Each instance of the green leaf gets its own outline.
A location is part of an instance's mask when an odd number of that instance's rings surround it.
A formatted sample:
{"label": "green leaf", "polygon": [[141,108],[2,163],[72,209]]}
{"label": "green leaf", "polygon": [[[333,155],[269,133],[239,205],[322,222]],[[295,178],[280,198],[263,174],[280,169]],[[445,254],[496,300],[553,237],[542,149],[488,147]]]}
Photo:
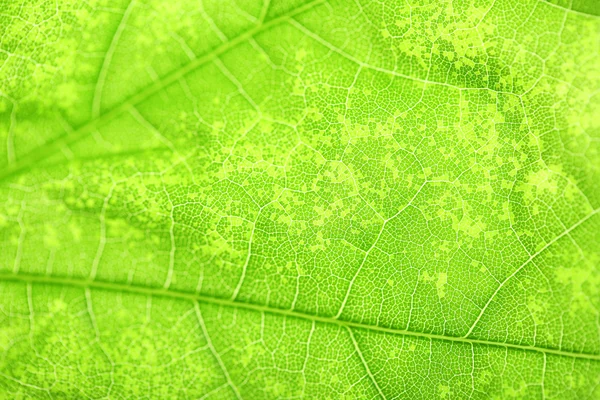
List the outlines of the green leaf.
{"label": "green leaf", "polygon": [[223,399],[351,398],[464,399],[469,398],[600,399],[600,46],[600,3],[593,0],[450,0],[444,1],[238,0],[21,0],[2,2],[0,14],[0,398]]}

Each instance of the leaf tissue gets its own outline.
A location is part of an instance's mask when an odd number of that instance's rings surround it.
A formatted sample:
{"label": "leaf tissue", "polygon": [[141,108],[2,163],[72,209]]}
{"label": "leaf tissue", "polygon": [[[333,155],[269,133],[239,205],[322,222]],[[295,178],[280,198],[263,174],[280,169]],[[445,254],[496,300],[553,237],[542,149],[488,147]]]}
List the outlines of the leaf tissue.
{"label": "leaf tissue", "polygon": [[0,399],[600,399],[600,2],[591,0],[0,0]]}

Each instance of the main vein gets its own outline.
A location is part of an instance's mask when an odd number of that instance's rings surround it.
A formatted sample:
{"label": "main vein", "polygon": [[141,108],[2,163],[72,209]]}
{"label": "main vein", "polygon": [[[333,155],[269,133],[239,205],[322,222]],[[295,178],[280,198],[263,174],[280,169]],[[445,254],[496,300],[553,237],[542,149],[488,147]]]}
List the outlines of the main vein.
{"label": "main vein", "polygon": [[399,335],[430,339],[448,342],[499,347],[515,350],[527,351],[586,360],[600,361],[600,354],[568,351],[538,346],[524,345],[486,340],[404,330],[339,319],[332,316],[322,316],[268,306],[215,297],[207,295],[156,287],[155,288],[121,283],[92,280],[81,278],[48,276],[28,274],[16,274],[4,272],[0,274],[0,281],[7,281],[65,286],[84,289],[88,288],[108,291],[132,293],[143,295],[164,297],[217,305],[230,308],[234,308],[267,313],[282,316],[335,325],[345,328],[362,329],[386,334]]}

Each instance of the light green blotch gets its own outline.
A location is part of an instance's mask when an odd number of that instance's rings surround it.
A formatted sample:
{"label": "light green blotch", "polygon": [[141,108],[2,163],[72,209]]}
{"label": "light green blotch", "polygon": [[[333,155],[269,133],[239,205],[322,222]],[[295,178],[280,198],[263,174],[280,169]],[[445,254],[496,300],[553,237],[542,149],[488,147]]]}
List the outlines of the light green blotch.
{"label": "light green blotch", "polygon": [[[383,24],[380,34],[384,39],[388,39],[393,50],[401,52],[406,56],[415,59],[423,69],[428,67],[432,55],[441,55],[454,64],[456,68],[460,68],[464,65],[474,66],[474,60],[477,56],[485,54],[486,50],[482,42],[482,36],[486,36],[494,32],[495,26],[485,19],[489,6],[478,7],[470,3],[466,10],[456,10],[453,2],[433,2],[426,5],[419,6],[419,13],[427,17],[423,20],[412,18],[397,19]],[[441,50],[438,45],[432,47],[431,43],[435,43],[441,38],[450,42],[454,51]],[[416,11],[410,5],[398,6],[396,15],[411,15]],[[486,44],[493,48],[493,40],[487,40]]]}
{"label": "light green blotch", "polygon": [[329,240],[324,239],[322,231],[318,231],[316,237],[316,244],[312,245],[310,248],[310,252],[324,251],[327,249],[327,245],[329,242]]}
{"label": "light green blotch", "polygon": [[483,273],[487,272],[488,271],[486,267],[486,266],[479,262],[480,261],[473,260],[470,265],[474,268],[475,268],[479,267],[479,271]]}
{"label": "light green blotch", "polygon": [[74,221],[70,221],[68,225],[68,229],[71,235],[72,240],[76,243],[80,242],[82,238],[82,229],[80,225],[76,222]]}
{"label": "light green blotch", "polygon": [[[562,266],[557,268],[554,273],[557,281],[566,288],[570,288],[570,295],[571,299],[569,309],[569,314],[574,317],[584,312],[589,313],[596,313],[597,311],[593,301],[600,293],[600,275],[591,273],[591,269],[579,268],[567,268]],[[589,263],[592,265],[597,265],[599,260],[593,256]]]}
{"label": "light green blotch", "polygon": [[45,233],[43,238],[45,247],[48,249],[56,249],[60,247],[61,243],[56,227],[53,224],[47,223],[43,225]]}
{"label": "light green blotch", "polygon": [[68,305],[63,299],[57,298],[58,299],[54,299],[50,302],[49,309],[50,313],[53,314],[57,314],[62,313],[66,311],[68,307]]}
{"label": "light green blotch", "polygon": [[558,267],[555,271],[555,275],[558,281],[559,282],[564,285],[571,285],[574,287],[580,288],[585,281],[589,278],[589,272],[583,269],[579,268],[572,268]]}
{"label": "light green blotch", "polygon": [[457,230],[465,233],[471,237],[478,238],[482,232],[484,232],[486,228],[486,223],[482,222],[480,216],[477,221],[470,218],[470,217],[465,215],[457,224],[456,227]]}
{"label": "light green blotch", "polygon": [[527,183],[536,187],[542,191],[547,191],[552,194],[556,194],[558,187],[557,180],[555,176],[548,170],[540,170],[535,172],[530,173],[527,178]]}
{"label": "light green blotch", "polygon": [[438,387],[439,397],[442,399],[450,398],[449,397],[451,394],[450,387],[446,385],[439,385]]}
{"label": "light green blotch", "polygon": [[263,346],[257,343],[251,343],[251,338],[245,338],[246,344],[243,348],[243,352],[240,357],[241,362],[244,367],[248,367],[254,359],[261,359],[265,353],[265,350]]}
{"label": "light green blotch", "polygon": [[272,398],[281,398],[282,395],[286,394],[286,385],[285,385],[279,381],[273,378],[268,378],[266,379],[265,380],[265,391],[271,395],[272,395]]}
{"label": "light green blotch", "polygon": [[[543,300],[539,298],[533,297],[527,302],[527,306],[528,310],[536,325],[541,325],[545,322],[545,318],[548,314],[546,304]],[[529,285],[526,286],[529,287]]]}
{"label": "light green blotch", "polygon": [[[428,272],[424,272],[421,277],[421,280],[425,282],[435,282],[435,286],[437,291],[437,294],[440,299],[444,298],[446,294],[445,287],[447,283],[447,272],[440,272],[432,276]],[[436,278],[437,275],[437,280]]]}
{"label": "light green blotch", "polygon": [[295,59],[300,62],[304,60],[308,53],[306,49],[302,48],[297,50],[295,55]]}
{"label": "light green blotch", "polygon": [[447,283],[447,273],[443,272],[442,272],[438,274],[438,279],[436,283],[436,287],[438,295],[440,299],[445,297],[445,286]]}
{"label": "light green blotch", "polygon": [[523,193],[524,199],[529,203],[533,202],[536,198],[547,195],[554,196],[557,194],[559,185],[559,178],[556,172],[552,172],[558,169],[557,168],[551,169],[541,169],[530,172],[525,178],[524,182],[519,184],[516,190]]}
{"label": "light green blotch", "polygon": [[503,395],[506,396],[513,398],[522,398],[523,394],[527,391],[527,382],[523,381],[522,381],[514,386],[509,386],[506,384],[504,384],[503,391]]}
{"label": "light green blotch", "polygon": [[573,376],[574,375],[569,375],[564,377],[564,383],[565,381],[567,387],[571,389],[577,389],[586,386],[588,383],[583,375]]}

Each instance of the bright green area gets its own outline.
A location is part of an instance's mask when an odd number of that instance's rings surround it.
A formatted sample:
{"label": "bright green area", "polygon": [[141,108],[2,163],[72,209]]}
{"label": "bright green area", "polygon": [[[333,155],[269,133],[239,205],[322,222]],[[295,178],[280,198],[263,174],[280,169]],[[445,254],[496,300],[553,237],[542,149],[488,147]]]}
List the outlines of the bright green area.
{"label": "bright green area", "polygon": [[168,0],[4,1],[0,11],[0,398],[13,399],[281,399],[285,398],[484,399],[600,399],[600,20],[596,1],[491,0],[417,1]]}

